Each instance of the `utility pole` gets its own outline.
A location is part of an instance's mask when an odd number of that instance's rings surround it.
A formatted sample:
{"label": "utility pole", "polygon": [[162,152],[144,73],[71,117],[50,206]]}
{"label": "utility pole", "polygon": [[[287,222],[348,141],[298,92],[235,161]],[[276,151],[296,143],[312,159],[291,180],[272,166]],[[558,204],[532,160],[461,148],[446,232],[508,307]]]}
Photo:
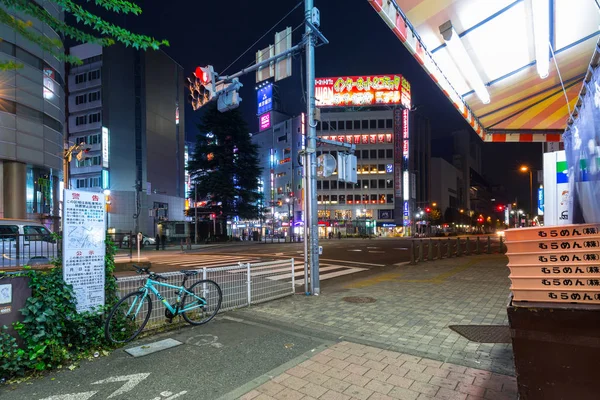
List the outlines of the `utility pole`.
{"label": "utility pole", "polygon": [[314,120],[315,106],[315,91],[314,87],[315,79],[315,49],[312,19],[313,21],[313,0],[305,0],[305,41],[306,65],[307,123],[307,159],[308,163],[307,170],[307,203],[309,213],[305,219],[305,226],[310,223],[310,237],[309,252],[310,256],[309,260],[310,264],[310,283],[312,295],[320,295],[318,226],[318,212],[316,186],[317,169],[316,154],[316,125]]}
{"label": "utility pole", "polygon": [[195,234],[195,239],[194,241],[197,246],[198,242],[198,219],[197,200],[197,183],[195,183],[195,197],[194,201],[195,201],[194,205],[195,215],[195,222],[194,226]]}

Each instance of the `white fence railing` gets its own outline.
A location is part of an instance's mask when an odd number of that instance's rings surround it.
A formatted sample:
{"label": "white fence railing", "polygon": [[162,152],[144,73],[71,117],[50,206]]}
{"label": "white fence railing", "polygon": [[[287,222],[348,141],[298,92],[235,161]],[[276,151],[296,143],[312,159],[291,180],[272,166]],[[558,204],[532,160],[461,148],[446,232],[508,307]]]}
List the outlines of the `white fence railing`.
{"label": "white fence railing", "polygon": [[[294,259],[250,264],[241,263],[235,266],[223,267],[205,267],[197,270],[201,273],[187,278],[186,287],[190,286],[199,280],[208,279],[215,281],[221,288],[223,296],[220,312],[230,310],[268,301],[294,294]],[[132,276],[117,279],[119,290],[119,297],[140,289],[145,283],[147,276]],[[165,308],[162,302],[151,293],[153,310],[146,329],[156,328],[165,323]],[[168,279],[162,282],[177,286],[181,285],[184,274],[180,272],[169,272],[160,274]],[[175,302],[177,289],[159,286],[155,286],[161,294],[168,302]],[[140,310],[139,316],[145,316],[146,309]]]}

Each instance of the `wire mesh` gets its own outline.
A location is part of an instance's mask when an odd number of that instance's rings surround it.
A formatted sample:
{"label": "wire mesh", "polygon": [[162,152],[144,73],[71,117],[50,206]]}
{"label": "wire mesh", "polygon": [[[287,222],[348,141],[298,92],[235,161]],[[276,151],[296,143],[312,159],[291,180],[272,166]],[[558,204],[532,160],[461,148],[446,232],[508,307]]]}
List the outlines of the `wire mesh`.
{"label": "wire mesh", "polygon": [[[294,292],[292,272],[293,260],[281,260],[270,262],[251,264],[241,264],[234,266],[198,269],[198,274],[187,278],[185,285],[187,289],[200,280],[207,279],[214,281],[221,287],[223,297],[220,312],[226,311],[276,299],[293,294]],[[131,292],[139,290],[143,287],[146,281],[146,275],[117,278],[119,296],[122,297]],[[153,294],[151,294],[152,306],[152,313],[145,330],[161,327],[166,322],[165,307],[161,301]],[[161,273],[167,280],[161,282],[180,287],[183,281],[184,274],[180,272]],[[178,289],[155,285],[160,294],[171,304],[175,303]],[[148,306],[144,305],[138,316],[140,320],[146,315]],[[215,303],[211,296],[207,300],[211,303]]]}

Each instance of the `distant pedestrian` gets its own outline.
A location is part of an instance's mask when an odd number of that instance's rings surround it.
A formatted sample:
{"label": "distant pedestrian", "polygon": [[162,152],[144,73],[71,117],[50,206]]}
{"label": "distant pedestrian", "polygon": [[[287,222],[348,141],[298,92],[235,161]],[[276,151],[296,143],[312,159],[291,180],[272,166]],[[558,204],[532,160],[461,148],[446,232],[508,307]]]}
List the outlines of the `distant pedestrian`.
{"label": "distant pedestrian", "polygon": [[165,246],[167,238],[165,234],[161,235],[161,238],[162,250],[165,250]]}
{"label": "distant pedestrian", "polygon": [[338,230],[338,239],[341,240],[342,235],[340,230],[339,232]]}
{"label": "distant pedestrian", "polygon": [[246,241],[246,231],[244,230],[242,234],[242,241]]}
{"label": "distant pedestrian", "polygon": [[155,241],[156,251],[159,251],[160,249],[160,236],[158,233],[155,238]]}

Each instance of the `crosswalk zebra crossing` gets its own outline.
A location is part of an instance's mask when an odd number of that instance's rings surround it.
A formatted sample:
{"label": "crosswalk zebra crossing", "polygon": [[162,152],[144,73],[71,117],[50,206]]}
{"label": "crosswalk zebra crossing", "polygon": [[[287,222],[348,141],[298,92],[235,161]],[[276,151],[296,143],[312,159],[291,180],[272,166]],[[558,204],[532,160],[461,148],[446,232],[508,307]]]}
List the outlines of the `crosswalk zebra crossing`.
{"label": "crosswalk zebra crossing", "polygon": [[[173,266],[173,270],[186,269],[212,268],[232,266],[236,266],[240,263],[258,264],[269,260],[259,257],[213,254],[185,254],[187,255],[165,256],[152,257],[151,262],[155,264]],[[367,268],[353,266],[341,265],[334,263],[326,263],[320,262],[320,280],[325,280],[356,273],[367,270]],[[256,267],[252,267],[252,276],[261,277],[270,280],[290,280],[292,275],[289,266],[285,266],[277,267],[256,265]],[[297,258],[294,267],[294,280],[296,285],[304,285],[304,266],[302,260]],[[280,256],[276,258],[280,261],[283,261]]]}

